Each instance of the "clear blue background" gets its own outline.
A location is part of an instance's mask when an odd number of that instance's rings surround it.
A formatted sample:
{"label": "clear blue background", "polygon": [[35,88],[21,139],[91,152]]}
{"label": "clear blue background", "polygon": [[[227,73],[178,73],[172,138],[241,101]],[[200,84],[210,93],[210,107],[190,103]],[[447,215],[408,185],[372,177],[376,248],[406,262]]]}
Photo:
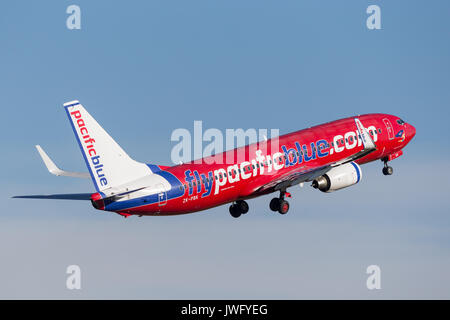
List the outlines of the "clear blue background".
{"label": "clear blue background", "polygon": [[[0,298],[366,298],[450,298],[450,229],[448,125],[450,98],[450,3],[446,1],[304,1],[224,0],[154,1],[7,1],[0,10],[0,82],[1,134]],[[285,217],[268,211],[270,195],[250,201],[250,213],[239,219],[231,219],[226,206],[186,216],[129,218],[94,210],[88,202],[10,200],[11,195],[40,193],[93,192],[92,182],[49,175],[33,146],[40,143],[63,169],[85,171],[86,169],[61,104],[74,99],[78,99],[131,156],[140,161],[170,165],[171,133],[176,128],[193,129],[193,120],[202,120],[205,128],[279,128],[281,134],[346,116],[380,111],[397,115],[416,126],[417,134],[402,157],[392,162],[395,173],[390,177],[381,176],[381,161],[363,166],[364,178],[357,186],[326,195],[306,186],[292,188],[291,210]],[[65,287],[67,265],[78,264],[82,271],[82,291],[69,291]],[[381,6],[382,31],[366,29],[366,9],[371,3]],[[366,287],[366,268],[373,263],[382,269],[381,290],[369,291]],[[82,30],[66,29],[66,8],[73,3],[81,7]]]}

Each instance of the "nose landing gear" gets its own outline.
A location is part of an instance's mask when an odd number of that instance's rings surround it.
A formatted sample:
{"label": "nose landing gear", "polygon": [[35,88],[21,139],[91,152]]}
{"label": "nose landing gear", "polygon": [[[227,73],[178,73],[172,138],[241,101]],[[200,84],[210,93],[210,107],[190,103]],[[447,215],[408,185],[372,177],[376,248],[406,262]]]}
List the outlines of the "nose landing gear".
{"label": "nose landing gear", "polygon": [[291,197],[290,193],[286,193],[286,191],[280,191],[280,197],[278,198],[273,198],[270,203],[269,206],[272,211],[277,211],[281,214],[285,214],[288,212],[289,208],[289,202],[285,200],[284,199],[285,196],[290,197]]}
{"label": "nose landing gear", "polygon": [[392,175],[393,173],[393,168],[390,166],[388,166],[388,160],[385,158],[384,160],[383,158],[384,166],[382,170],[382,173],[385,175]]}

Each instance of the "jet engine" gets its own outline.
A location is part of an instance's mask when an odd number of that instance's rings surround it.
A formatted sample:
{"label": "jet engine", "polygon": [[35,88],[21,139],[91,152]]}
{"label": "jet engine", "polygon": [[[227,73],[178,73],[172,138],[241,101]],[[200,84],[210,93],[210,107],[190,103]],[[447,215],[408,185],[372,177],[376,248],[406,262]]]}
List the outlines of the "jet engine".
{"label": "jet engine", "polygon": [[354,162],[350,162],[333,168],[325,174],[313,180],[312,185],[314,188],[318,189],[323,192],[330,192],[338,190],[355,184],[359,182],[362,176],[362,171],[358,164]]}

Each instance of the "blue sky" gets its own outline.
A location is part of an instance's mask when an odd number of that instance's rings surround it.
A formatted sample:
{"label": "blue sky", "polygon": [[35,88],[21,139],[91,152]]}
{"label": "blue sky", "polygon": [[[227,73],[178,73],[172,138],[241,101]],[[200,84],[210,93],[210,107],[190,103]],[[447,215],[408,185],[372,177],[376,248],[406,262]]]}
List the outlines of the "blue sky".
{"label": "blue sky", "polygon": [[[2,212],[0,216],[0,298],[7,298],[308,298],[450,298],[450,249],[448,120],[450,100],[450,30],[448,23],[449,1],[355,1],[151,1],[112,3],[108,1],[50,1],[40,2],[10,1],[0,9],[0,93],[2,150],[0,180]],[[78,99],[131,156],[140,161],[170,166],[171,132],[178,128],[193,129],[193,120],[202,120],[204,128],[279,128],[281,134],[342,117],[372,112],[396,114],[414,125],[418,133],[401,158],[393,160],[394,176],[383,177],[379,161],[363,166],[363,181],[356,186],[327,195],[306,186],[292,188],[291,210],[287,216],[274,215],[267,209],[271,196],[250,200],[250,213],[239,219],[231,219],[226,206],[190,215],[165,218],[151,217],[123,219],[117,215],[96,211],[86,202],[12,200],[12,194],[92,192],[91,182],[49,175],[33,146],[40,143],[63,169],[85,171],[84,163],[61,104],[74,99]],[[75,292],[65,289],[65,268],[71,264],[81,265],[83,289]],[[369,291],[365,286],[367,265],[378,264],[382,271],[381,290]],[[381,7],[382,30],[366,29],[366,8],[373,3]],[[73,3],[81,6],[81,30],[66,29],[66,8]]]}

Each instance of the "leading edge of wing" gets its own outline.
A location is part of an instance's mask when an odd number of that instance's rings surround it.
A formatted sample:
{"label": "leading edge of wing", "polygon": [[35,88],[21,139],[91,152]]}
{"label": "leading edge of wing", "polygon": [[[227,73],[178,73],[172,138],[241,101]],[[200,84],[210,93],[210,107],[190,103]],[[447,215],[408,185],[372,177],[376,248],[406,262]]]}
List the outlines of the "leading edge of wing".
{"label": "leading edge of wing", "polygon": [[69,200],[90,200],[91,198],[92,193],[76,193],[74,194],[61,194],[41,195],[30,195],[14,196],[11,198],[17,198],[36,199],[48,199]]}
{"label": "leading edge of wing", "polygon": [[284,189],[291,186],[305,182],[311,181],[327,172],[332,168],[330,164],[318,167],[312,168],[304,168],[297,171],[290,172],[275,178],[271,181],[261,186],[250,192],[250,194],[263,192],[269,189],[273,188],[274,191]]}

